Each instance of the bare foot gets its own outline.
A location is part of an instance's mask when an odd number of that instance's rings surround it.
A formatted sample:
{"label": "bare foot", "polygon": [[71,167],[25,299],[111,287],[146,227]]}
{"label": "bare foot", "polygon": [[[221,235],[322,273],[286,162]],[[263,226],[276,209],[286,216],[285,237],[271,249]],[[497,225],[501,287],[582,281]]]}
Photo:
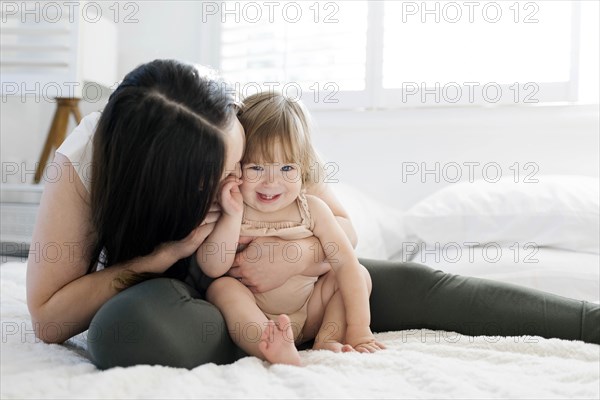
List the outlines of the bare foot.
{"label": "bare foot", "polygon": [[299,354],[294,343],[294,335],[291,326],[290,319],[286,314],[279,315],[276,322],[270,320],[263,331],[259,345],[259,349],[263,354],[266,360],[275,364],[284,364],[300,366],[301,362]]}
{"label": "bare foot", "polygon": [[351,345],[347,344],[343,344],[339,342],[330,340],[319,342],[315,341],[313,348],[315,350],[327,350],[332,351],[337,353],[342,352],[355,352],[355,349]]}

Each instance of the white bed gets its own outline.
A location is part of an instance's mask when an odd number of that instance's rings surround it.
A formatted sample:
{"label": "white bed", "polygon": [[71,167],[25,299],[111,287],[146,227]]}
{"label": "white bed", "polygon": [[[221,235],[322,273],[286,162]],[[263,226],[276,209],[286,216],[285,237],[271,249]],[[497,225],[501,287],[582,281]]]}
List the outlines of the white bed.
{"label": "white bed", "polygon": [[491,183],[482,180],[452,184],[426,197],[405,211],[393,208],[375,200],[348,185],[338,184],[334,189],[347,207],[360,235],[357,254],[366,258],[387,259],[416,262],[451,273],[497,280],[543,290],[563,296],[598,303],[600,296],[600,200],[599,179],[593,177],[561,175],[540,175],[536,184],[515,183],[509,179]]}
{"label": "white bed", "polygon": [[599,297],[599,276],[600,256],[596,254],[578,252],[544,247],[524,249],[520,246],[520,254],[516,252],[516,247],[488,247],[480,246],[458,250],[454,247],[449,247],[445,250],[440,246],[436,247],[425,244],[419,244],[424,247],[410,259],[411,261],[427,265],[450,273],[496,280],[525,286],[557,294],[563,296],[598,303]]}
{"label": "white bed", "polygon": [[[271,366],[249,356],[229,366],[206,365],[190,370],[153,366],[141,366],[98,371],[87,358],[84,333],[61,345],[47,345],[36,340],[32,332],[25,300],[25,262],[14,262],[0,265],[2,338],[1,347],[1,398],[326,398],[600,398],[600,346],[581,342],[535,337],[470,337],[442,331],[416,330],[376,334],[389,350],[367,355],[306,351],[300,352],[305,367]],[[339,184],[335,188],[354,220],[360,239],[357,254],[363,257],[413,260],[451,272],[502,280],[596,302],[599,288],[598,223],[598,178],[551,177],[533,190],[513,187],[508,192],[500,186],[453,186],[424,199],[408,210],[398,210],[384,205],[348,186]],[[475,258],[462,257],[457,260],[449,243],[459,243],[466,252],[474,238],[481,244],[472,248]],[[514,243],[536,243],[537,254],[531,255],[531,250],[520,253],[516,263],[510,245]],[[496,256],[478,250],[492,247],[505,249],[497,262],[489,262]],[[414,251],[414,246],[434,249],[438,242],[439,262],[434,252]],[[541,209],[546,211],[545,217],[533,224]]]}

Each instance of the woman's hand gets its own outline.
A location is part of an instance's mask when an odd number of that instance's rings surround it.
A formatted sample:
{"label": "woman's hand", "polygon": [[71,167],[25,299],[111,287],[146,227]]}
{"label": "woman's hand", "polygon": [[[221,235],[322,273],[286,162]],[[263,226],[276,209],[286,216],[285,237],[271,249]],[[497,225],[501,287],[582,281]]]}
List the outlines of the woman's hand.
{"label": "woman's hand", "polygon": [[206,217],[199,226],[194,229],[190,234],[183,239],[178,241],[173,241],[161,244],[154,252],[166,260],[165,264],[168,267],[161,271],[146,271],[149,272],[162,272],[179,260],[192,255],[200,246],[213,230],[221,214],[221,207],[217,204],[213,204],[208,212]]}
{"label": "woman's hand", "polygon": [[214,202],[211,206],[205,218],[201,224],[208,224],[217,222],[220,217],[222,212],[221,207],[217,202]]}
{"label": "woman's hand", "polygon": [[220,194],[219,203],[224,214],[235,216],[241,216],[243,212],[243,199],[239,187],[242,181],[234,175],[230,175],[223,181]]}
{"label": "woman's hand", "polygon": [[[244,250],[237,254],[232,267],[226,274],[238,279],[254,293],[266,292],[280,286],[293,276],[302,274],[310,276],[319,276],[327,272],[330,268],[329,264],[325,263],[319,240],[315,236],[304,239],[289,241],[274,237],[258,237],[253,239]],[[248,242],[249,238],[241,237],[240,243]]]}
{"label": "woman's hand", "polygon": [[353,347],[356,351],[364,353],[372,353],[386,348],[384,345],[376,340],[368,325],[364,326],[348,325],[346,329],[345,342]]}

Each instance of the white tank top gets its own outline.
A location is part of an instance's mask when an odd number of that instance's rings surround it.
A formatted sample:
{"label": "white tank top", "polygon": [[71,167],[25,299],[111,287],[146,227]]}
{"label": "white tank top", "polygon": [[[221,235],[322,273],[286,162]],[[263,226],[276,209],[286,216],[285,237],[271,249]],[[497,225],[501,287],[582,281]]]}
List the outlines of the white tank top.
{"label": "white tank top", "polygon": [[92,168],[91,169],[92,157],[93,135],[96,129],[97,124],[101,114],[100,112],[93,112],[83,118],[80,123],[63,142],[56,151],[69,159],[87,191],[90,192]]}

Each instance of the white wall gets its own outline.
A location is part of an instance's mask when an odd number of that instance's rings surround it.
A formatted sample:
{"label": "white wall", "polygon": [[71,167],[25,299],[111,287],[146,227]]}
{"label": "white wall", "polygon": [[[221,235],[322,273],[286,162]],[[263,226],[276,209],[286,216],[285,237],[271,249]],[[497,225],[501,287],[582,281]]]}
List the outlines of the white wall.
{"label": "white wall", "polygon": [[[316,125],[315,140],[317,146],[327,160],[336,163],[339,172],[333,178],[360,188],[366,193],[390,205],[405,209],[421,198],[452,182],[459,170],[463,181],[469,179],[471,164],[473,178],[483,178],[490,182],[495,180],[497,169],[505,177],[515,177],[515,162],[519,163],[517,182],[523,183],[530,173],[539,180],[541,175],[557,174],[599,176],[599,123],[597,106],[536,106],[538,107],[440,108],[406,109],[391,111],[314,113]],[[424,168],[434,172],[437,164],[439,173],[422,174]],[[410,174],[415,164],[419,170],[415,175]]]}
{"label": "white wall", "polygon": [[[48,133],[56,107],[55,101],[41,97],[37,102],[33,96],[26,97],[24,102],[18,96],[9,96],[4,100],[0,102],[0,157],[2,161],[2,183],[32,183],[36,164],[37,163]],[[92,101],[81,101],[80,108],[83,115],[99,110],[105,105],[108,98],[107,93]],[[15,163],[19,166],[20,174],[6,174]],[[74,118],[70,116],[67,134],[76,126]]]}
{"label": "white wall", "polygon": [[134,23],[126,23],[122,21],[118,24],[120,37],[119,46],[119,74],[122,76],[140,64],[158,58],[172,58],[197,63],[201,56],[201,6],[200,2],[184,1],[160,2],[145,1],[140,3],[139,11],[134,15],[138,22]]}

